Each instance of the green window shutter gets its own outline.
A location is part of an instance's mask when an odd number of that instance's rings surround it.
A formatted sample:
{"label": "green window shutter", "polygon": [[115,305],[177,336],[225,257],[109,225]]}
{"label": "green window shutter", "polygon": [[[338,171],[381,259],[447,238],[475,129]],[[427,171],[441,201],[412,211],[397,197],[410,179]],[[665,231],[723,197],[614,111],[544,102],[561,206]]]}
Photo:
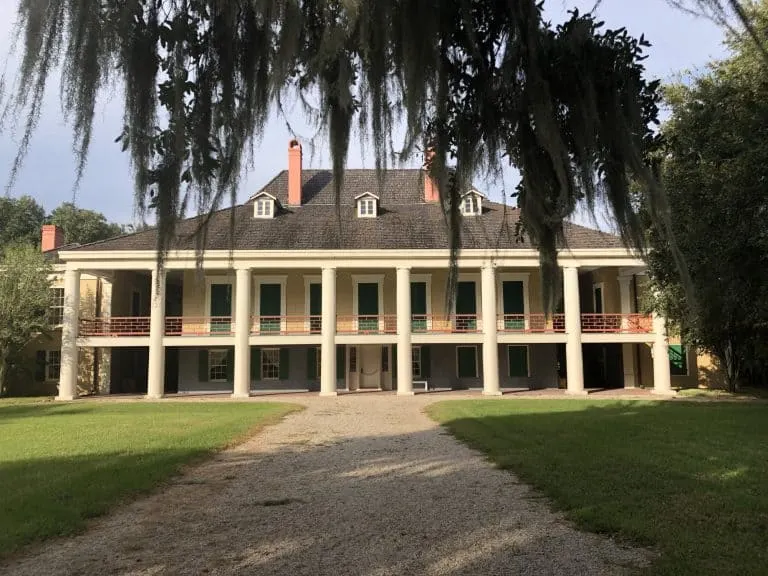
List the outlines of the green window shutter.
{"label": "green window shutter", "polygon": [[427,305],[426,282],[412,282],[410,287],[411,291],[411,309],[413,315],[423,315],[427,313]]}
{"label": "green window shutter", "polygon": [[392,350],[391,355],[392,365],[390,368],[394,380],[395,378],[396,380],[398,371],[397,364],[397,345],[392,345]]}
{"label": "green window shutter", "polygon": [[477,368],[476,347],[457,347],[458,378],[477,378]]}
{"label": "green window shutter", "polygon": [[209,354],[207,349],[202,349],[198,351],[198,382],[209,382],[209,365],[208,367]]}
{"label": "green window shutter", "polygon": [[250,369],[252,381],[257,381],[261,380],[261,349],[252,346],[251,351],[251,365]]}
{"label": "green window shutter", "polygon": [[36,382],[41,382],[45,381],[46,377],[46,351],[36,351],[36,358],[34,378]]}
{"label": "green window shutter", "polygon": [[279,380],[288,380],[290,376],[290,348],[280,348],[279,355]]}
{"label": "green window shutter", "polygon": [[317,360],[317,348],[313,347],[309,347],[307,350],[307,380],[316,380],[318,376],[316,372]]}
{"label": "green window shutter", "polygon": [[508,349],[509,377],[528,377],[528,350],[527,346],[509,346]]}
{"label": "green window shutter", "polygon": [[345,363],[345,346],[339,345],[336,350],[337,359],[336,373],[337,379],[345,379],[345,372],[346,368]]}
{"label": "green window shutter", "polygon": [[456,314],[461,314],[471,315],[476,314],[477,310],[476,303],[476,287],[474,281],[466,281],[457,283],[456,306]]}
{"label": "green window shutter", "polygon": [[227,365],[226,364],[227,382],[232,383],[234,380],[234,368],[235,360],[234,347],[230,347],[227,351],[226,361]]}
{"label": "green window shutter", "polygon": [[670,374],[674,376],[683,376],[687,375],[687,356],[685,347],[681,345],[668,345],[668,351],[670,367]]}
{"label": "green window shutter", "polygon": [[421,346],[421,376],[423,379],[427,379],[431,377],[431,369],[430,346]]}
{"label": "green window shutter", "polygon": [[504,322],[505,329],[510,330],[521,330],[525,328],[525,319],[517,317],[507,317],[507,315],[520,315],[525,313],[524,302],[524,290],[522,281],[505,281],[502,285],[503,314],[505,315]]}
{"label": "green window shutter", "polygon": [[318,283],[311,283],[309,286],[310,293],[309,298],[309,314],[318,316],[322,314],[322,285]]}
{"label": "green window shutter", "polygon": [[358,283],[358,315],[372,315],[374,316],[379,314],[378,283]]}

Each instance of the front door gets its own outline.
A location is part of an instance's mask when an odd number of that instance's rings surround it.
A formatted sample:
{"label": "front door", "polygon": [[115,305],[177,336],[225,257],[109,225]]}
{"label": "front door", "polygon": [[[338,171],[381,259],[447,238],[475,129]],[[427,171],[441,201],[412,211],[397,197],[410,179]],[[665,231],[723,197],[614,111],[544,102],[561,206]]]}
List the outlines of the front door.
{"label": "front door", "polygon": [[523,330],[525,327],[524,293],[522,281],[504,281],[502,286],[504,324],[505,330]]}
{"label": "front door", "polygon": [[457,285],[455,331],[471,331],[476,329],[477,325],[476,314],[477,316],[476,287],[474,281],[460,281]]}
{"label": "front door", "polygon": [[281,327],[281,284],[260,284],[259,308],[260,314],[260,332],[279,332]]}
{"label": "front door", "polygon": [[411,289],[411,300],[412,330],[415,332],[424,332],[427,328],[427,286],[426,282],[412,282],[410,287]]}
{"label": "front door", "polygon": [[360,380],[359,389],[379,389],[381,386],[381,378],[382,374],[381,369],[382,353],[380,345],[366,345],[364,346],[358,346],[359,360],[360,365],[359,374]]}
{"label": "front door", "polygon": [[322,300],[322,285],[318,283],[311,283],[309,286],[309,304],[310,326],[310,330],[313,334],[321,332]]}
{"label": "front door", "polygon": [[211,325],[210,332],[231,332],[232,300],[232,284],[211,284],[211,288],[210,293],[211,297],[210,306]]}
{"label": "front door", "polygon": [[357,312],[358,318],[358,329],[362,332],[377,332],[379,328],[379,304],[378,283],[358,283],[358,308]]}

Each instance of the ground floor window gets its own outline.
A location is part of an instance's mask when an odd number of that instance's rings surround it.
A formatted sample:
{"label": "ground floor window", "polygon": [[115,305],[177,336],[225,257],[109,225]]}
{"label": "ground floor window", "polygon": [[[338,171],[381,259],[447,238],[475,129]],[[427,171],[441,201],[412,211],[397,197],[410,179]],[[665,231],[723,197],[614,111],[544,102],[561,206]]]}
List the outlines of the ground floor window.
{"label": "ground floor window", "polygon": [[389,348],[386,346],[381,346],[381,366],[382,372],[389,372]]}
{"label": "ground floor window", "polygon": [[529,364],[528,360],[529,350],[528,346],[524,345],[510,345],[508,348],[508,368],[510,377],[529,377]]}
{"label": "ground floor window", "polygon": [[210,350],[208,360],[208,373],[209,381],[214,382],[223,382],[227,381],[228,367],[228,350]]}
{"label": "ground floor window", "polygon": [[353,346],[349,348],[349,373],[357,373],[357,348]]}
{"label": "ground floor window", "polygon": [[61,357],[60,351],[56,350],[46,351],[46,380],[51,381],[58,381],[60,377]]}
{"label": "ground floor window", "polygon": [[280,350],[277,348],[266,348],[262,350],[262,380],[278,380],[280,377]]}
{"label": "ground floor window", "polygon": [[686,348],[682,345],[668,345],[668,351],[670,366],[670,373],[674,376],[688,376],[688,366]]}
{"label": "ground floor window", "polygon": [[422,378],[422,350],[420,346],[412,346],[412,374],[413,378]]}
{"label": "ground floor window", "polygon": [[457,374],[459,378],[478,378],[477,346],[457,346],[456,350],[457,358]]}

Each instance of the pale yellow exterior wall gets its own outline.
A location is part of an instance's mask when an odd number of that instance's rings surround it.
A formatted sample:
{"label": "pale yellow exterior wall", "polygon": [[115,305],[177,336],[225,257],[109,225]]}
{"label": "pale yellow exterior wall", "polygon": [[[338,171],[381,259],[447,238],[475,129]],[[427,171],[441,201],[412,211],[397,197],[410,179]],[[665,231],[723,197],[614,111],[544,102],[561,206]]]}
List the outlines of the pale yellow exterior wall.
{"label": "pale yellow exterior wall", "polygon": [[604,306],[603,313],[621,313],[621,305],[618,278],[618,269],[614,267],[596,269],[592,274],[592,284],[590,287],[589,301],[593,301],[594,297],[594,286],[598,284],[603,284],[603,302]]}

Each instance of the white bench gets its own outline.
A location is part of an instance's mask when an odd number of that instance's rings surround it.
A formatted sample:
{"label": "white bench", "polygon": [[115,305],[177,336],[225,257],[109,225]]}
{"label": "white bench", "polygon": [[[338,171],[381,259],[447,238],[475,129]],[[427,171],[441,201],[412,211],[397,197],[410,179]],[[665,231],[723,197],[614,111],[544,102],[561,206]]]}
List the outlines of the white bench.
{"label": "white bench", "polygon": [[424,390],[425,392],[430,390],[429,380],[414,380],[413,383],[414,387],[416,385],[422,385],[424,386]]}

